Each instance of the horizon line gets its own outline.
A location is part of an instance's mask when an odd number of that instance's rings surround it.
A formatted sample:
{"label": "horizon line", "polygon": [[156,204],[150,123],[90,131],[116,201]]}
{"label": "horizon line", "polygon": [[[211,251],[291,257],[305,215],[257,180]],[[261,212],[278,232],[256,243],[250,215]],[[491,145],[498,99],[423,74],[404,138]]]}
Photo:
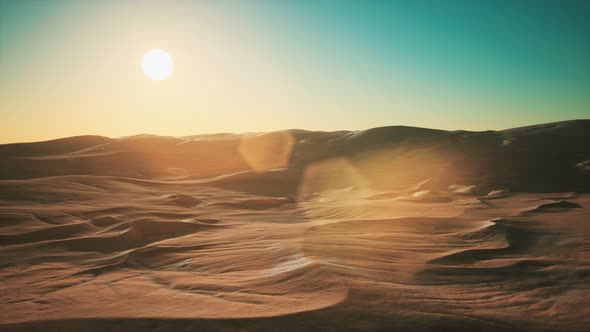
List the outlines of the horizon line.
{"label": "horizon line", "polygon": [[463,129],[456,129],[452,130],[426,127],[403,125],[394,125],[380,126],[354,130],[347,129],[335,130],[315,130],[296,128],[292,128],[267,131],[235,132],[216,132],[191,134],[179,136],[142,133],[127,135],[113,137],[99,134],[87,134],[67,136],[33,141],[5,142],[0,142],[0,145],[23,144],[30,144],[55,141],[72,138],[85,137],[100,137],[112,139],[124,139],[141,136],[149,136],[175,138],[181,139],[186,137],[193,136],[233,135],[262,134],[289,131],[327,132],[338,132],[342,131],[349,132],[355,132],[364,131],[381,128],[400,127],[422,129],[452,132],[471,132],[475,133],[480,132],[498,132],[522,128],[580,121],[590,121],[590,118],[576,118],[574,119],[537,123],[520,126],[498,129],[471,130]]}

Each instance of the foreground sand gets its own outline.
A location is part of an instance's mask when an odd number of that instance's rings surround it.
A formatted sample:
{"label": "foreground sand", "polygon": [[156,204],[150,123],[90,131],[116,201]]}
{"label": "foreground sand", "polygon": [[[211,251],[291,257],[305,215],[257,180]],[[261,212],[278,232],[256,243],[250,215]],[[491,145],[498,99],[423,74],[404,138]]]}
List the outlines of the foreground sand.
{"label": "foreground sand", "polygon": [[498,331],[584,331],[590,324],[590,195],[567,193],[497,193],[487,197],[478,196],[466,188],[432,191],[416,189],[382,192],[356,187],[290,197],[248,194],[206,181],[159,181],[100,176],[62,176],[0,181],[0,325],[1,330],[75,331],[302,330]]}

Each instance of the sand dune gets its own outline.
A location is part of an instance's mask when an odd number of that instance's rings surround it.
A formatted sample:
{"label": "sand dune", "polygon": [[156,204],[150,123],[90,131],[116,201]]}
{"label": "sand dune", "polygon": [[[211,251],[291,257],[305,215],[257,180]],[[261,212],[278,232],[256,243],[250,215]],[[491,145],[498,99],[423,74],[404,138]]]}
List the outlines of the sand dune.
{"label": "sand dune", "polygon": [[362,131],[315,132],[300,130],[292,130],[261,134],[232,135],[228,134],[202,135],[181,138],[144,135],[115,139],[92,136],[83,136],[44,142],[0,145],[0,179],[22,179],[62,175],[88,175],[115,176],[144,179],[205,179],[240,172],[263,172],[273,169],[303,170],[323,161],[341,159],[353,166],[373,187],[402,189],[430,178],[429,189],[445,189],[451,185],[477,185],[479,190],[553,191],[588,190],[590,183],[588,174],[582,166],[589,159],[590,120],[576,120],[500,131],[471,132],[465,131],[447,131],[399,126],[378,128]]}
{"label": "sand dune", "polygon": [[42,142],[0,146],[0,327],[4,331],[130,331],[255,330],[512,331],[585,331],[590,324],[590,208],[588,173],[576,165],[589,158],[590,121],[574,121],[492,132],[455,132],[405,127],[385,127],[363,131],[317,132],[294,130],[265,134],[235,134],[199,135],[180,138],[143,135],[118,139],[89,136]]}

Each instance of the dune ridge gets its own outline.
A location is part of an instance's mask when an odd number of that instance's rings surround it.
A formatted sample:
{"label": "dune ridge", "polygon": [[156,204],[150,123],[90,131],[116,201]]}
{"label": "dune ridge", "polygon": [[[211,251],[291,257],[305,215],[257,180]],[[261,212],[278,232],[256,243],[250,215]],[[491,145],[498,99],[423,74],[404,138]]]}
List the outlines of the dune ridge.
{"label": "dune ridge", "polygon": [[449,131],[399,126],[383,127],[360,131],[319,132],[300,130],[289,130],[259,134],[226,134],[198,135],[180,138],[143,135],[114,139],[96,136],[81,136],[42,142],[0,145],[0,179],[22,179],[64,175],[93,175],[148,179],[180,180],[213,178],[233,173],[266,171],[279,168],[289,169],[294,183],[298,181],[296,173],[322,161],[343,158],[354,167],[374,186],[385,188],[408,186],[430,178],[430,187],[442,189],[454,184],[475,185],[482,189],[509,189],[519,191],[590,191],[590,182],[587,171],[583,166],[590,158],[590,151],[586,142],[590,141],[590,120],[573,120],[498,131]]}
{"label": "dune ridge", "polygon": [[575,165],[590,156],[585,138],[590,121],[583,120],[487,132],[454,132],[406,127],[386,127],[360,131],[317,132],[294,130],[273,133],[200,135],[179,138],[144,135],[118,139],[86,137],[0,147],[0,329],[4,331],[123,331],[146,330],[166,331],[195,330],[230,331],[259,330],[398,331],[584,331],[590,324],[590,250],[590,201],[587,172]]}

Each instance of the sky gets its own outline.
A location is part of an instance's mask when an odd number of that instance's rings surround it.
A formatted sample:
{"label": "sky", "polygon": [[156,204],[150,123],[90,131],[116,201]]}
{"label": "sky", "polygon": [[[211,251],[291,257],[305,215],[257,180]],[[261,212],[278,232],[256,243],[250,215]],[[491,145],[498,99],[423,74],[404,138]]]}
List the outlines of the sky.
{"label": "sky", "polygon": [[[532,124],[590,117],[590,0],[502,0],[470,1],[454,0],[329,1],[315,0],[283,1],[121,1],[0,0],[0,143],[34,141],[89,134],[117,137],[145,133],[176,136],[222,132],[257,132],[297,128],[313,130],[353,130],[392,125],[403,125],[454,130],[502,129]],[[141,70],[142,55],[153,48],[168,51],[175,64],[173,75],[165,81],[150,81]]]}

